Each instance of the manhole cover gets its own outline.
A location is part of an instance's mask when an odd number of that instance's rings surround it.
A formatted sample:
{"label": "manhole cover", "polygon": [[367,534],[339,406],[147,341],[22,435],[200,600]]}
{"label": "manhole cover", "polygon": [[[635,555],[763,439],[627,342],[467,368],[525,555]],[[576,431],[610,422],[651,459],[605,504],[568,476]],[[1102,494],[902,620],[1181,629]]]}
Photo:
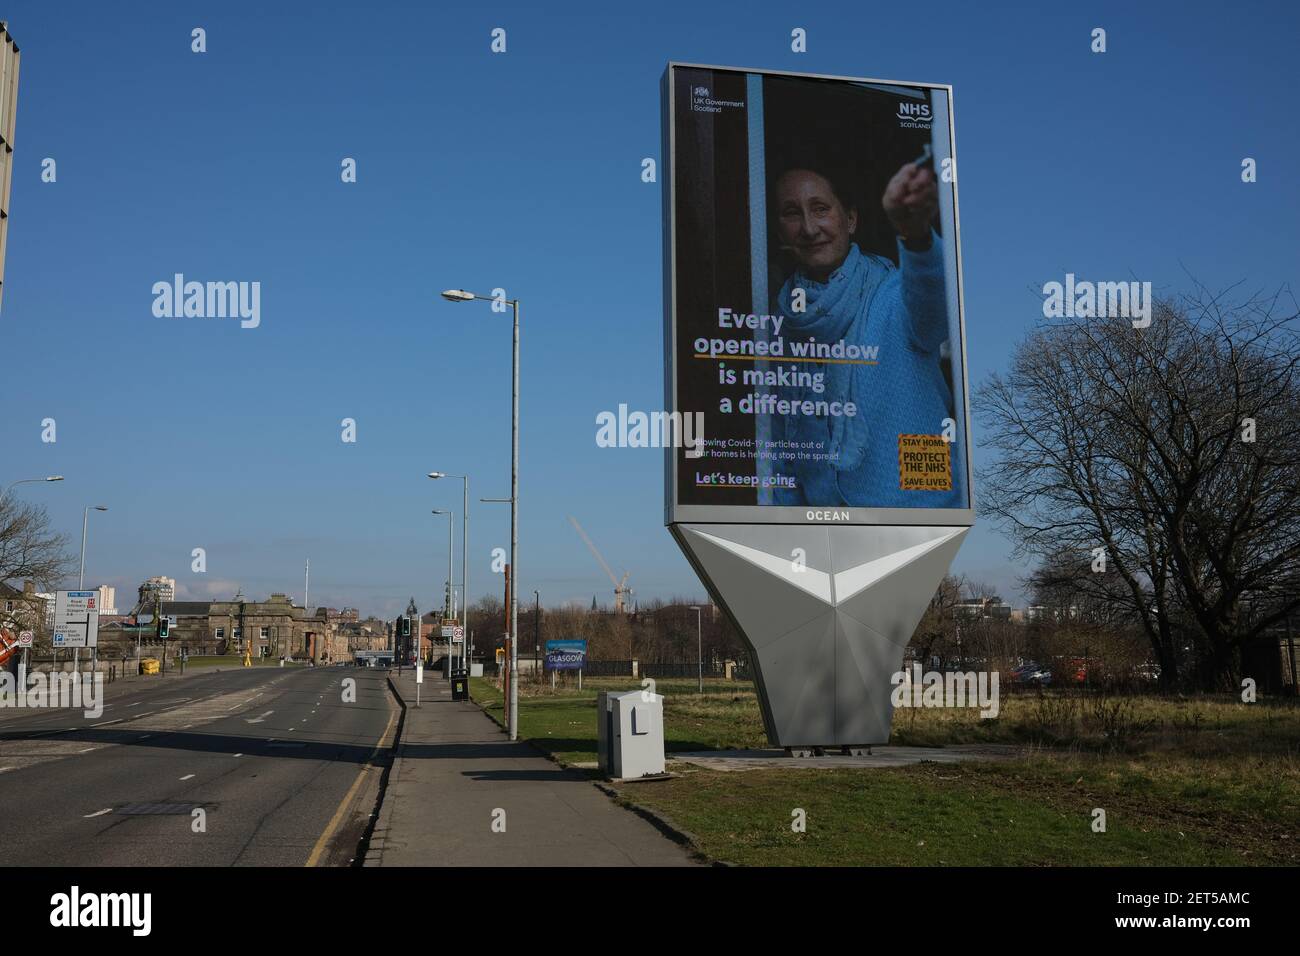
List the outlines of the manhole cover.
{"label": "manhole cover", "polygon": [[116,814],[127,815],[189,815],[197,808],[210,808],[211,805],[189,802],[142,802],[124,805],[116,810]]}

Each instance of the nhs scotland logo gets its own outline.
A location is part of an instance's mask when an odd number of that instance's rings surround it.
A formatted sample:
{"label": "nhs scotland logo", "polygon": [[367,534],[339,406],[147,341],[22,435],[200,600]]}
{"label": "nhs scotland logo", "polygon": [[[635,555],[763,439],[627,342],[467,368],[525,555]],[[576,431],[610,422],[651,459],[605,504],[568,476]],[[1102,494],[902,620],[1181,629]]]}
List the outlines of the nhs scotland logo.
{"label": "nhs scotland logo", "polygon": [[905,102],[899,104],[896,116],[900,122],[900,128],[910,128],[929,129],[933,118],[929,104],[916,102]]}

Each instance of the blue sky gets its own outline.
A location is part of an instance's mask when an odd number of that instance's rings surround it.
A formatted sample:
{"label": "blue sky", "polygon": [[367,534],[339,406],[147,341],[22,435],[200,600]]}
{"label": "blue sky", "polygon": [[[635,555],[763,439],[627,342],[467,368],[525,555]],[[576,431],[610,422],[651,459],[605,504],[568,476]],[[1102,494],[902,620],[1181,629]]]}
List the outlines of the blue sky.
{"label": "blue sky", "polygon": [[[611,586],[565,518],[573,513],[640,598],[703,594],[662,524],[662,460],[659,451],[596,448],[594,415],[604,409],[662,406],[660,185],[641,182],[641,158],[659,156],[659,78],[668,60],[954,84],[971,385],[1004,366],[1015,342],[1041,318],[1041,284],[1071,271],[1086,278],[1151,280],[1159,293],[1187,288],[1189,273],[1208,285],[1296,286],[1300,232],[1300,125],[1294,121],[1296,7],[1285,4],[983,4],[593,3],[134,3],[116,8],[17,0],[3,13],[23,52],[1,347],[7,356],[0,481],[62,472],[64,483],[20,486],[77,542],[83,505],[108,504],[92,521],[86,584],[114,583],[124,606],[147,575],[170,574],[188,597],[301,592],[303,560],[312,559],[312,601],[391,615],[413,594],[424,609],[445,578],[446,524],[428,510],[460,506],[459,482],[425,480],[429,469],[471,473],[471,593],[501,592],[489,552],[508,545],[508,508],[476,501],[509,493],[509,321],[483,304],[449,305],[435,296],[442,288],[504,289],[524,302],[520,586],[549,603],[610,597]],[[261,327],[242,330],[236,321],[154,318],[150,286],[178,271],[195,278],[262,282]],[[1005,539],[985,524],[967,540],[954,568],[1012,594],[1019,574]],[[340,182],[342,158],[358,160],[358,183]],[[1240,182],[1242,158],[1258,160],[1258,183]],[[207,549],[207,574],[190,573],[192,548]],[[190,52],[190,30],[206,28],[208,53]],[[1090,30],[1107,29],[1107,53],[1090,53]],[[489,52],[492,28],[507,29],[507,53]],[[793,28],[807,30],[808,53],[790,52]],[[357,443],[340,441],[342,418],[357,420]],[[57,160],[57,183],[40,182],[43,158]],[[57,443],[41,443],[42,419],[57,420]]]}

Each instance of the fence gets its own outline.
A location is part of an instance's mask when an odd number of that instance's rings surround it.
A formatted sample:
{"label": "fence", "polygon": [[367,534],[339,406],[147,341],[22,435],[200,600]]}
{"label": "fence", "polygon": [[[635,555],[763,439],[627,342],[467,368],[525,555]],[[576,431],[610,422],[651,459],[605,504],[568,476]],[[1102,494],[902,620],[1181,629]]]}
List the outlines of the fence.
{"label": "fence", "polygon": [[[695,678],[699,673],[699,662],[659,662],[642,660],[637,662],[637,673],[639,677],[670,678]],[[633,677],[633,660],[588,660],[583,669],[584,676],[595,677]],[[712,678],[725,678],[725,668],[722,663],[704,662],[703,675]],[[733,679],[749,680],[749,670],[743,663],[737,662],[733,668]]]}
{"label": "fence", "polygon": [[583,676],[594,677],[631,677],[633,661],[629,660],[587,660],[583,668]]}

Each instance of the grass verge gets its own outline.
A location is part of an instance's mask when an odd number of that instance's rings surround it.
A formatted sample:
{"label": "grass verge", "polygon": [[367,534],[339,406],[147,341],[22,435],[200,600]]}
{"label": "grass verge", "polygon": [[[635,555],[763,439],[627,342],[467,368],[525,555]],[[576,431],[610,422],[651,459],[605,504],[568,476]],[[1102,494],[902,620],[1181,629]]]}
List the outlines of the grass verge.
{"label": "grass verge", "polygon": [[[710,771],[678,763],[674,780],[619,786],[623,797],[659,812],[695,836],[700,852],[713,859],[744,865],[1187,865],[1295,865],[1300,862],[1300,710],[1294,702],[1272,700],[1248,705],[1231,698],[1101,697],[1055,692],[1004,697],[999,718],[982,721],[974,711],[922,709],[896,713],[891,744],[936,746],[979,742],[1020,744],[1024,754],[1018,760],[939,765],[930,762],[895,769]],[[753,687],[714,680],[700,696],[693,681],[660,681],[655,690],[665,695],[666,748],[669,752],[767,747]],[[595,762],[595,692],[640,688],[630,679],[595,679],[577,687],[521,684],[520,735],[567,764]],[[471,692],[491,717],[502,719],[501,692],[490,679],[474,679]],[[1098,809],[1105,811],[1105,832],[1093,830]],[[801,810],[807,826],[801,833],[791,827]]]}

